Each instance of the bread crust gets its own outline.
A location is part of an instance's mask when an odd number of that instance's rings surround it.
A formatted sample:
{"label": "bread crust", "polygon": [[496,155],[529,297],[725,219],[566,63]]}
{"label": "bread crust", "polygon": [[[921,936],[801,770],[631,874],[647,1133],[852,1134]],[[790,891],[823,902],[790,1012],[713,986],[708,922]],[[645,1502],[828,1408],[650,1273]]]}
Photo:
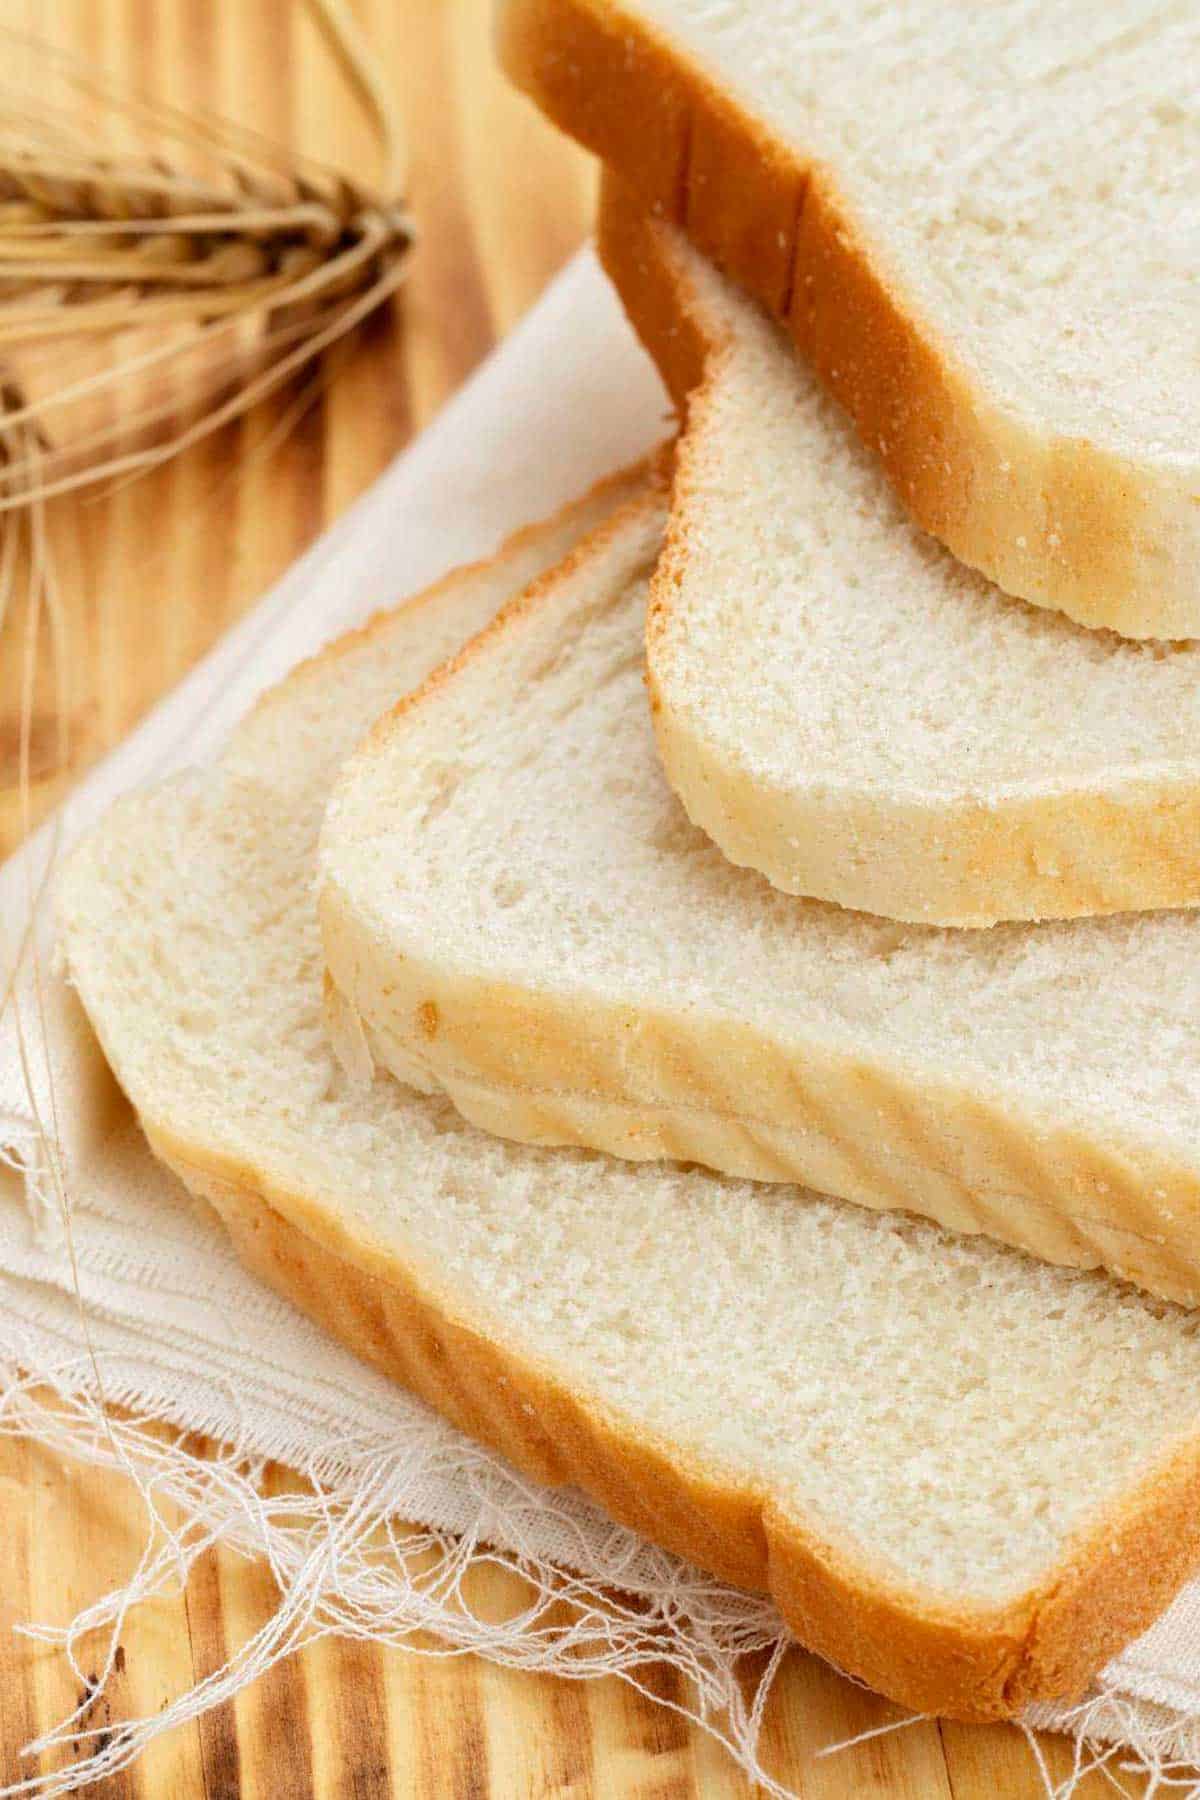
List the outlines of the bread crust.
{"label": "bread crust", "polygon": [[769,784],[696,729],[686,711],[671,705],[666,628],[676,592],[687,578],[690,550],[687,520],[729,351],[728,334],[691,288],[660,224],[647,215],[627,186],[609,173],[603,181],[597,234],[600,256],[643,343],[656,362],[686,423],[677,451],[673,506],[663,555],[653,580],[647,628],[648,682],[656,735],[666,774],[692,818],[735,864],[762,871],[778,888],[905,921],[959,927],[986,927],[1002,920],[1039,920],[1196,905],[1200,900],[1200,767],[1165,778],[1125,778],[1107,783],[922,799],[850,788]]}
{"label": "bread crust", "polygon": [[1012,1717],[1033,1701],[1075,1697],[1104,1662],[1157,1616],[1200,1561],[1200,1435],[1180,1442],[1127,1493],[1074,1535],[1058,1564],[1034,1590],[1003,1606],[956,1608],[927,1590],[904,1585],[751,1484],[739,1486],[572,1384],[469,1296],[448,1292],[434,1271],[348,1228],[324,1197],[281,1186],[265,1170],[224,1157],[144,1120],[154,1152],[217,1209],[244,1264],[355,1352],[539,1481],[580,1486],[618,1520],[737,1586],[771,1593],[800,1642],[894,1699],[921,1711],[974,1722]]}
{"label": "bread crust", "polygon": [[1200,635],[1200,504],[1194,472],[1130,459],[1081,437],[1049,436],[1013,407],[1003,407],[886,265],[886,248],[868,241],[830,170],[776,137],[729,96],[694,58],[618,0],[501,0],[496,35],[506,71],[554,121],[603,158],[629,182],[641,204],[685,227],[695,243],[776,314],[827,386],[847,407],[914,519],[1007,592],[1132,637],[1181,638]]}

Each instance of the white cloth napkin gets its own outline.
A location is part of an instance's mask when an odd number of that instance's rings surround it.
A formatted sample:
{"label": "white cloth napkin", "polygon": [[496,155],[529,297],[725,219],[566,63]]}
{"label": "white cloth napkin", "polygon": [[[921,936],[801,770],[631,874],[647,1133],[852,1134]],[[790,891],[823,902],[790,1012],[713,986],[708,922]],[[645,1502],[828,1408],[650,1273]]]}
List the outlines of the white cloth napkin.
{"label": "white cloth napkin", "polygon": [[[36,989],[26,973],[0,1027],[0,1203],[0,1356],[10,1383],[0,1420],[120,1463],[96,1424],[95,1395],[234,1445],[252,1464],[218,1491],[192,1464],[158,1463],[169,1490],[210,1529],[269,1555],[297,1608],[302,1589],[337,1627],[392,1639],[423,1623],[490,1654],[578,1674],[615,1668],[633,1679],[649,1659],[670,1657],[698,1684],[697,1712],[754,1770],[754,1734],[731,1674],[740,1650],[774,1644],[782,1629],[768,1602],[735,1594],[608,1523],[584,1498],[539,1491],[355,1360],[240,1268],[216,1222],[149,1157],[74,998],[53,976],[44,883],[56,855],[122,791],[210,756],[259,692],[334,636],[564,501],[662,436],[668,407],[590,254],[583,255],[425,434],[81,787],[57,816],[0,873],[0,938],[43,971]],[[381,1591],[344,1552],[336,1579],[288,1556],[285,1527],[254,1509],[253,1463],[285,1461],[322,1486],[344,1515],[361,1503],[375,1520],[390,1513],[514,1553],[527,1573],[561,1564],[585,1578],[576,1597],[590,1622],[565,1652],[533,1614],[517,1633],[467,1622],[407,1575]],[[1200,1583],[1109,1667],[1084,1709],[1040,1709],[1032,1723],[1120,1739],[1150,1765],[1193,1751],[1193,1722],[1200,1717]],[[72,1413],[41,1411],[16,1370],[54,1385]],[[631,1610],[599,1598],[598,1584],[622,1586],[640,1599]],[[228,1318],[253,1321],[253,1351],[229,1341]],[[133,1467],[152,1453],[135,1435],[120,1442]],[[148,1727],[107,1752],[127,1759],[152,1730]],[[63,1233],[59,1195],[64,1182],[71,1199],[71,1232]],[[263,1656],[295,1642],[282,1626]],[[251,1662],[230,1676],[235,1685],[255,1671]]]}

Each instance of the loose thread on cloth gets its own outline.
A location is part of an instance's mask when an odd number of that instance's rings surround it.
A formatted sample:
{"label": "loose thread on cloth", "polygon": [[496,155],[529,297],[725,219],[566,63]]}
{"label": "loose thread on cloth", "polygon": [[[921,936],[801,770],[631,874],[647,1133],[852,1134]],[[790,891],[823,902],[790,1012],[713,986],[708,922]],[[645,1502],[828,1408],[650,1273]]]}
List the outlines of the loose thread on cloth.
{"label": "loose thread on cloth", "polygon": [[[342,1470],[300,1466],[297,1491],[267,1493],[261,1460],[234,1442],[201,1457],[142,1418],[112,1413],[137,1399],[106,1382],[106,1409],[91,1391],[90,1358],[35,1374],[8,1372],[0,1402],[0,1435],[30,1437],[58,1453],[132,1477],[147,1509],[147,1542],[127,1583],[93,1602],[68,1623],[22,1626],[25,1635],[64,1652],[83,1696],[76,1709],[26,1748],[28,1756],[71,1757],[61,1767],[11,1783],[0,1794],[55,1796],[127,1768],[155,1738],[231,1698],[282,1659],[318,1637],[334,1634],[440,1657],[477,1652],[507,1666],[577,1679],[615,1674],[646,1695],[691,1719],[722,1743],[750,1778],[778,1800],[791,1794],[762,1765],[759,1748],[765,1710],[789,1641],[768,1601],[738,1594],[663,1554],[650,1582],[633,1574],[644,1548],[634,1535],[614,1527],[606,1569],[588,1576],[548,1562],[529,1545],[520,1511],[553,1506],[553,1496],[525,1486],[482,1451],[468,1474],[478,1501],[477,1525],[461,1535],[396,1522],[424,1456],[444,1454],[439,1433],[363,1455]],[[111,1674],[128,1613],[140,1601],[183,1585],[196,1559],[217,1546],[266,1561],[281,1595],[275,1614],[223,1665],[153,1715],[96,1725],[88,1722]],[[508,1618],[484,1618],[470,1604],[470,1579],[489,1565],[520,1580],[522,1599]],[[679,1672],[688,1699],[672,1702],[647,1686],[647,1673],[666,1665]],[[503,1550],[483,1535],[490,1517],[515,1548]],[[747,1681],[747,1658],[759,1666]]]}
{"label": "loose thread on cloth", "polygon": [[[35,1344],[29,1358],[38,1372],[3,1371],[0,1435],[31,1438],[58,1454],[129,1477],[138,1487],[148,1520],[146,1543],[127,1582],[85,1607],[68,1624],[36,1623],[18,1629],[66,1655],[82,1697],[76,1709],[26,1748],[28,1756],[68,1760],[0,1789],[2,1795],[64,1795],[129,1766],[155,1738],[226,1702],[303,1645],[331,1633],[439,1658],[474,1652],[509,1667],[577,1679],[616,1674],[641,1693],[703,1727],[774,1800],[794,1795],[765,1765],[760,1747],[766,1711],[790,1641],[770,1601],[727,1588],[665,1552],[651,1552],[637,1536],[615,1525],[599,1553],[593,1539],[577,1537],[585,1574],[548,1560],[529,1543],[528,1524],[555,1508],[555,1498],[479,1449],[455,1463],[475,1502],[475,1524],[462,1533],[402,1524],[405,1500],[447,1457],[446,1441],[434,1418],[402,1440],[341,1458],[327,1450],[294,1460],[300,1486],[277,1494],[263,1487],[264,1458],[233,1438],[202,1456],[137,1412],[138,1384],[105,1376],[103,1353],[48,1364]],[[151,1716],[89,1725],[109,1681],[129,1612],[143,1600],[184,1586],[196,1559],[217,1547],[267,1562],[280,1593],[277,1611],[225,1664]],[[1123,1774],[1148,1782],[1143,1792],[1200,1795],[1193,1759],[1180,1761],[1181,1720],[1102,1690],[1074,1709],[1065,1726],[1075,1745],[1069,1772],[1055,1781],[1031,1721],[1021,1725],[1050,1800],[1068,1800],[1087,1776],[1102,1771],[1121,1792]],[[470,1579],[489,1566],[520,1581],[522,1599],[504,1619],[484,1618],[470,1604]],[[828,1746],[825,1757],[923,1720],[912,1714]],[[687,1699],[669,1701],[646,1677],[666,1665],[680,1674]],[[563,1508],[555,1522],[572,1533],[572,1514]],[[105,1404],[93,1392],[99,1375]]]}

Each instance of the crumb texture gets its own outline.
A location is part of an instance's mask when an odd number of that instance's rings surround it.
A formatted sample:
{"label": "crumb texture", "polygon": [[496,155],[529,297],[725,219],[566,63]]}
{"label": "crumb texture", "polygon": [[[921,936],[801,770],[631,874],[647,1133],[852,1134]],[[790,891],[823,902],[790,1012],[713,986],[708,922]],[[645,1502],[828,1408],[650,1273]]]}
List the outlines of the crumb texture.
{"label": "crumb texture", "polygon": [[[69,965],[123,1084],[142,1113],[205,1159],[241,1163],[276,1194],[302,1195],[348,1236],[382,1246],[399,1268],[428,1270],[459,1312],[640,1433],[759,1495],[882,1569],[969,1607],[1019,1594],[1045,1579],[1071,1533],[1195,1424],[1200,1358],[1195,1318],[1094,1277],[1053,1269],[981,1240],[947,1238],[925,1223],[685,1169],[513,1146],[466,1127],[444,1100],[415,1095],[382,1075],[364,1088],[343,1076],[326,1043],[311,875],[325,793],[362,725],[466,637],[533,570],[528,559],[467,581],[300,674],[253,716],[216,770],[129,798],[71,859],[59,898]],[[552,930],[554,964],[584,977],[618,916],[661,971],[664,939],[638,881],[677,867],[702,924],[686,955],[692,984],[756,963],[784,918],[769,898],[735,959],[717,930],[716,910],[742,888],[652,780],[638,670],[639,586],[609,592],[611,568],[574,616],[587,694],[558,632],[537,646],[538,731],[530,731],[497,679],[487,715],[440,744],[422,777],[422,887],[486,791],[508,854],[487,864],[477,831],[471,862],[434,891],[449,931],[483,931],[497,955],[544,954]],[[945,957],[945,949],[819,913],[820,963],[834,987],[863,964],[862,1007],[889,959]],[[979,1008],[1039,975],[1008,967],[1004,953],[977,981]],[[545,725],[552,716],[562,741],[560,807],[545,811]],[[639,526],[623,560],[641,565],[647,532]],[[600,962],[623,980],[611,948]],[[619,851],[607,833],[624,820]]]}
{"label": "crumb texture", "polygon": [[832,167],[858,225],[899,290],[909,295],[995,398],[1056,434],[1087,439],[1120,453],[1197,468],[1196,270],[1200,263],[1200,214],[1183,175],[1200,160],[1200,107],[1195,73],[1200,53],[1200,16],[1191,0],[1115,0],[1099,9],[1087,0],[1009,0],[987,7],[943,5],[942,0],[856,0],[848,7],[821,0],[639,0],[638,11],[689,50],[803,157]]}
{"label": "crumb texture", "polygon": [[1200,644],[1133,641],[1009,598],[912,524],[851,425],[757,306],[741,297],[676,233],[662,226],[663,255],[677,263],[680,288],[717,350],[711,382],[688,430],[688,453],[672,521],[680,549],[677,580],[663,590],[662,630],[651,642],[652,671],[665,701],[766,782],[926,802],[973,800],[986,807],[1011,796],[1086,789],[1117,794],[1126,783],[1200,778]]}

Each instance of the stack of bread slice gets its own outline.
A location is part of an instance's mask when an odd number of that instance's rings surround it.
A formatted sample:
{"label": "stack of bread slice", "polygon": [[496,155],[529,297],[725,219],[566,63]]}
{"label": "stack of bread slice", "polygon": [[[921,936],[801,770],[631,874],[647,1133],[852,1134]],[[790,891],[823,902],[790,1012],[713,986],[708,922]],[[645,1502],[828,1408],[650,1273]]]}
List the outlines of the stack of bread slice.
{"label": "stack of bread slice", "polygon": [[[362,1354],[536,1477],[581,1484],[621,1519],[732,1582],[773,1592],[800,1640],[920,1710],[980,1720],[1076,1693],[1200,1563],[1200,827],[1200,469],[1172,324],[1196,315],[1161,225],[1164,146],[1200,129],[1180,60],[1200,32],[1182,13],[1029,7],[719,5],[710,0],[508,0],[500,33],[509,68],[558,120],[608,157],[599,230],[601,256],[681,410],[678,443],[301,668],[249,716],[214,769],[126,799],[69,861],[57,899],[69,971],[155,1151],[219,1210],[247,1262]],[[1138,118],[1129,180],[1096,150],[1128,100]],[[1026,93],[1072,103],[1079,163],[1062,146]],[[1139,334],[1103,332],[1138,297]]]}

